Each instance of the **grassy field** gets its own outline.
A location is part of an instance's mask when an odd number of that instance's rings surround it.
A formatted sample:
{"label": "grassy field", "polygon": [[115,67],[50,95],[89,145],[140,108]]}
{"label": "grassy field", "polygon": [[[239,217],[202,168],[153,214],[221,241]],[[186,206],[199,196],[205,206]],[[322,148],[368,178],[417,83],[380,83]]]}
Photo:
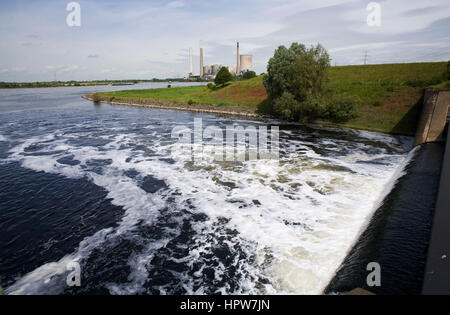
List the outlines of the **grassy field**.
{"label": "grassy field", "polygon": [[[363,129],[395,133],[411,134],[415,132],[418,118],[420,114],[424,89],[429,86],[438,85],[447,86],[442,81],[443,74],[447,71],[447,62],[438,63],[422,63],[332,67],[329,74],[330,80],[330,88],[336,92],[357,95],[363,103],[358,109],[358,117],[344,124],[344,126]],[[224,88],[212,91],[203,86],[158,89],[148,90],[134,90],[104,93],[100,94],[103,100],[128,102],[157,101],[186,104],[191,103],[193,107],[197,104],[206,104],[224,107],[239,107],[256,111],[267,97],[261,76],[247,81],[237,81]]]}

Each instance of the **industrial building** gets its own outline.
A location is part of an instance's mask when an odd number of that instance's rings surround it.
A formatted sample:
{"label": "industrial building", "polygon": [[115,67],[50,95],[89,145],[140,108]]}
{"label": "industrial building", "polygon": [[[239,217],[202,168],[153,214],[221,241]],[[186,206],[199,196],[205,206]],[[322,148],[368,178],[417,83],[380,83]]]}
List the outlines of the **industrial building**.
{"label": "industrial building", "polygon": [[253,71],[252,60],[252,55],[240,55],[240,74],[250,71]]}
{"label": "industrial building", "polygon": [[[248,54],[240,55],[240,47],[238,41],[237,45],[236,60],[237,60],[236,69],[231,66],[225,66],[231,73],[237,76],[249,71],[253,71],[253,56]],[[210,65],[204,65],[204,58],[203,41],[200,41],[200,73],[199,77],[206,79],[214,79],[217,74],[223,66],[218,64]],[[193,73],[193,62],[192,47],[189,50],[189,78],[196,78]]]}

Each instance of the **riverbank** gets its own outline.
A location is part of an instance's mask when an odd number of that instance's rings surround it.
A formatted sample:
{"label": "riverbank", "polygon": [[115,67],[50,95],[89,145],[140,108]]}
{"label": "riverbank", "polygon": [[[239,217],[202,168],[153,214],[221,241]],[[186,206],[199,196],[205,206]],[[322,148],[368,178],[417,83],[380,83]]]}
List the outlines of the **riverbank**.
{"label": "riverbank", "polygon": [[[249,110],[238,107],[217,107],[213,105],[201,105],[191,106],[187,104],[175,103],[168,102],[139,99],[123,101],[119,101],[107,100],[102,99],[102,101],[111,105],[133,106],[138,107],[144,107],[161,109],[174,110],[179,110],[195,112],[202,113],[208,113],[218,115],[235,116],[239,116],[247,118],[259,119],[263,119],[263,116],[254,111]],[[90,101],[93,101],[92,95],[84,95],[83,98]]]}
{"label": "riverbank", "polygon": [[[329,75],[330,81],[329,88],[335,92],[358,96],[362,102],[357,109],[357,117],[343,124],[337,124],[325,121],[318,122],[324,124],[396,134],[414,135],[422,108],[424,91],[426,87],[441,83],[447,66],[446,61],[436,63],[423,63],[353,66],[331,67]],[[187,110],[197,112],[237,114],[243,113],[249,117],[257,117],[265,114],[267,94],[263,85],[263,77],[259,76],[253,79],[244,81],[236,81],[222,89],[209,89],[204,86],[200,86],[143,90],[134,90],[99,93],[100,101],[121,105],[149,106],[158,108]],[[92,100],[92,95],[86,97]]]}

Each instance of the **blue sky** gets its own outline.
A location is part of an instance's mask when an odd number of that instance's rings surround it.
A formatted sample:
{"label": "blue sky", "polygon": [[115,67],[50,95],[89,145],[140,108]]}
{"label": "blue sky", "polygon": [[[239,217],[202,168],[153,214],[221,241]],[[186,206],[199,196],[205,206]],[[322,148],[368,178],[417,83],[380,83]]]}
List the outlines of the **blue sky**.
{"label": "blue sky", "polygon": [[368,63],[387,63],[450,60],[450,1],[446,0],[392,0],[378,1],[381,7],[381,27],[369,27],[366,22],[369,12],[365,10],[370,1],[320,0],[183,0],[169,1],[157,0],[137,1],[78,0],[81,7],[81,27],[69,27],[66,23],[68,1],[58,0],[16,0],[0,1],[0,81],[24,81],[53,80],[55,76],[59,80],[125,79],[137,78],[144,79],[186,76],[189,70],[188,59],[188,47],[194,48],[194,69],[198,72],[199,39],[204,41],[205,64],[235,65],[235,43],[240,40],[242,53],[254,54],[254,68],[258,73],[265,72],[267,61],[279,45],[288,45],[293,42],[300,42],[309,46],[320,42],[330,53],[333,65],[361,64],[366,50],[369,56]]}

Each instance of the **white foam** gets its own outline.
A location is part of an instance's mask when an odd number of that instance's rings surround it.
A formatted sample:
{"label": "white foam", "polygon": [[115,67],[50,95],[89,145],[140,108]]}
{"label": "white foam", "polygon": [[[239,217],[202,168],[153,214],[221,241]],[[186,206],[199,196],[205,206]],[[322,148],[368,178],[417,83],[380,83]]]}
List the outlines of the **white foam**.
{"label": "white foam", "polygon": [[[211,253],[212,234],[217,236],[228,228],[239,233],[226,241],[238,245],[247,256],[255,259],[236,261],[236,276],[240,282],[238,288],[231,292],[230,285],[216,288],[218,293],[285,294],[317,294],[321,293],[372,216],[380,201],[391,189],[404,166],[406,155],[381,153],[377,155],[367,155],[361,147],[352,155],[340,157],[321,156],[299,140],[296,146],[287,148],[288,152],[282,155],[280,161],[264,160],[249,161],[239,164],[215,163],[212,155],[206,160],[188,164],[181,156],[173,156],[175,165],[163,161],[177,144],[170,145],[159,143],[160,134],[153,134],[154,140],[151,148],[157,153],[150,157],[144,152],[121,147],[128,143],[136,143],[143,139],[137,134],[123,134],[112,137],[110,142],[100,150],[94,147],[79,147],[69,144],[69,140],[78,138],[80,134],[61,136],[61,132],[41,137],[31,138],[11,150],[10,160],[20,161],[23,166],[34,170],[60,174],[72,178],[88,177],[95,184],[106,189],[113,204],[124,207],[125,213],[117,228],[102,230],[82,241],[78,250],[58,262],[47,264],[24,276],[8,289],[6,293],[35,293],[46,292],[45,279],[60,276],[63,264],[72,259],[82,260],[105,241],[133,230],[137,223],[143,220],[150,226],[158,217],[159,213],[167,205],[164,194],[148,194],[139,187],[135,181],[124,175],[124,171],[135,170],[142,176],[150,175],[166,182],[169,192],[177,192],[174,207],[181,209],[189,205],[195,206],[192,211],[207,214],[207,222],[192,223],[197,232],[195,245],[181,261],[189,265],[196,261],[202,261],[203,253]],[[132,270],[127,284],[107,284],[112,294],[141,293],[148,274],[147,268],[156,250],[165,246],[171,237],[178,235],[179,231],[173,231],[159,241],[147,243],[144,250],[131,256],[128,262]],[[200,286],[202,270],[197,270],[193,275],[178,273],[187,294],[202,294],[205,289]],[[100,175],[84,167],[91,159],[112,160]],[[61,152],[48,155],[26,155],[26,148],[35,145],[44,146],[39,152]],[[62,165],[56,161],[70,154],[80,165]],[[387,165],[356,162],[376,158],[390,158]],[[228,268],[218,261],[214,276],[220,280]],[[381,141],[396,142],[387,136],[366,135]],[[228,220],[223,230],[217,230],[221,217]],[[270,279],[264,286],[258,285],[258,279]],[[160,293],[170,292],[170,287],[160,286]],[[222,183],[233,183],[233,189]]]}

